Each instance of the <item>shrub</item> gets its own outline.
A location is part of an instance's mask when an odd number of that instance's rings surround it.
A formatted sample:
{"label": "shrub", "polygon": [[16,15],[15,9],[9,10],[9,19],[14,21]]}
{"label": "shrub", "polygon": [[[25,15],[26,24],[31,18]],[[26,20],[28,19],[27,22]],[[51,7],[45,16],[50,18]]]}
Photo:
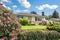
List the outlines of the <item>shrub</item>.
{"label": "shrub", "polygon": [[[45,33],[46,35],[46,40],[56,40],[60,39],[60,33],[56,31],[52,31]],[[58,36],[57,37],[57,35],[58,35]]]}
{"label": "shrub", "polygon": [[29,23],[28,18],[20,18],[20,23],[23,25],[28,25],[28,21]]}
{"label": "shrub", "polygon": [[52,25],[51,22],[47,27],[48,30],[54,30],[60,32],[60,24],[59,23],[55,23],[55,21]]}
{"label": "shrub", "polygon": [[16,30],[18,27],[18,22],[19,24],[18,20],[14,21],[16,20],[13,20],[8,12],[5,11],[1,14],[0,19],[0,39],[1,37],[4,38],[2,37],[8,38],[5,40],[10,40],[11,35],[10,35],[14,30],[14,33],[18,34],[16,32],[18,31]]}
{"label": "shrub", "polygon": [[21,40],[44,40],[44,33],[38,31],[36,32],[31,31],[33,32],[29,32],[22,34],[20,34],[18,39]]}
{"label": "shrub", "polygon": [[42,25],[47,25],[47,22],[46,21],[42,21]]}
{"label": "shrub", "polygon": [[[31,32],[24,33],[22,34],[18,34],[18,39],[21,40],[56,40],[60,39],[60,33],[56,31],[45,32],[37,31],[33,32],[35,31],[31,31]],[[57,35],[58,35],[58,36],[57,37]]]}

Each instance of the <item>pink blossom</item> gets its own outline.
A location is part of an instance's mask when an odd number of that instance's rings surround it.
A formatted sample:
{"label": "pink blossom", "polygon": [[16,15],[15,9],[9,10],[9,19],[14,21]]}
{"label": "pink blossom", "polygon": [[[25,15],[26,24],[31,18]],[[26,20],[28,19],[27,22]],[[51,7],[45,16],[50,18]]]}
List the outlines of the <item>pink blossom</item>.
{"label": "pink blossom", "polygon": [[9,23],[8,26],[11,26]]}
{"label": "pink blossom", "polygon": [[8,18],[9,22],[11,19],[9,16]]}
{"label": "pink blossom", "polygon": [[2,20],[0,18],[0,24],[2,24]]}
{"label": "pink blossom", "polygon": [[7,16],[7,13],[4,13],[5,16]]}
{"label": "pink blossom", "polygon": [[10,34],[13,34],[13,32],[10,32]]}
{"label": "pink blossom", "polygon": [[4,38],[0,38],[0,40],[4,40]]}
{"label": "pink blossom", "polygon": [[8,29],[6,29],[6,32],[8,32]]}
{"label": "pink blossom", "polygon": [[10,34],[14,34],[15,32],[13,29],[11,33],[10,31]]}
{"label": "pink blossom", "polygon": [[17,19],[16,17],[15,22],[18,23],[19,21],[18,17]]}
{"label": "pink blossom", "polygon": [[16,30],[19,30],[19,28],[16,28]]}
{"label": "pink blossom", "polygon": [[15,40],[14,36],[11,40]]}

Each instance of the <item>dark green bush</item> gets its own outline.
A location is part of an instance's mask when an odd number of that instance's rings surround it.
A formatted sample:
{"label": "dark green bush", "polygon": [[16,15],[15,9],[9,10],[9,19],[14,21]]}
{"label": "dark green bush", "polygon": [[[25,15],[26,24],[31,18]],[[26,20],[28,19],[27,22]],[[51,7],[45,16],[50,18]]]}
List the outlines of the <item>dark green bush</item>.
{"label": "dark green bush", "polygon": [[60,39],[60,33],[56,31],[45,32],[37,31],[36,32],[32,31],[30,32],[25,33],[21,34],[18,34],[18,40],[56,40]]}
{"label": "dark green bush", "polygon": [[46,35],[46,40],[56,40],[60,39],[60,33],[56,31],[49,31],[51,32],[47,32]]}
{"label": "dark green bush", "polygon": [[44,40],[45,36],[44,33],[38,31],[36,32],[30,32],[27,34],[28,38],[28,40]]}

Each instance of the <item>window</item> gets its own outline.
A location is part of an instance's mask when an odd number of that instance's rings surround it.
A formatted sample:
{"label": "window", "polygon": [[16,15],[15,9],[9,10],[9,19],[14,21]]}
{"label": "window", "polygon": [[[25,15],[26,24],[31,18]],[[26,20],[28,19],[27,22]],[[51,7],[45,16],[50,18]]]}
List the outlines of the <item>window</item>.
{"label": "window", "polygon": [[18,18],[23,18],[25,16],[18,16]]}

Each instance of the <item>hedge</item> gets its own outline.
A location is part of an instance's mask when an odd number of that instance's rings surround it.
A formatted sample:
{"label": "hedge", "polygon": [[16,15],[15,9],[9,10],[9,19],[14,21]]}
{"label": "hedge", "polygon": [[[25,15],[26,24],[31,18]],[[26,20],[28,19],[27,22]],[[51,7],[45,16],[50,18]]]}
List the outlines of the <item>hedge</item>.
{"label": "hedge", "polygon": [[60,39],[60,33],[56,31],[44,32],[46,33],[39,31],[35,31],[37,32],[31,31],[32,32],[28,32],[23,34],[18,34],[17,38],[18,36],[18,40],[56,40]]}

